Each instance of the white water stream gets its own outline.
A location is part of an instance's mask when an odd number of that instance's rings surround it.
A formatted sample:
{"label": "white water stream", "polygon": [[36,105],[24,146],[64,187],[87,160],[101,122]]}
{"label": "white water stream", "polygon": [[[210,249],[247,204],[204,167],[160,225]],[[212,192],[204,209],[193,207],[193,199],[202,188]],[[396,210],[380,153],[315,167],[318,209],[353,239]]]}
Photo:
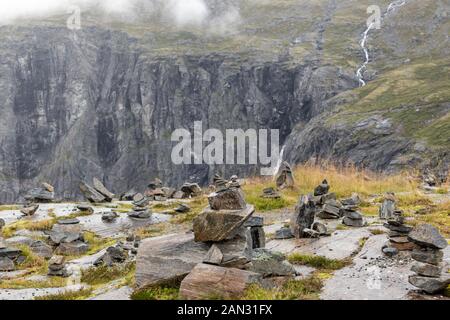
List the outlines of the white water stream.
{"label": "white water stream", "polygon": [[[363,64],[359,67],[356,73],[359,82],[361,87],[363,87],[366,85],[366,81],[364,79],[364,73],[370,60],[369,50],[366,45],[369,36],[369,32],[375,27],[375,22],[372,22],[367,28],[362,35],[362,40],[360,41],[360,45],[364,52],[365,60]],[[398,0],[390,3],[383,17],[383,19],[388,15],[393,12],[398,8],[406,4],[406,0]]]}

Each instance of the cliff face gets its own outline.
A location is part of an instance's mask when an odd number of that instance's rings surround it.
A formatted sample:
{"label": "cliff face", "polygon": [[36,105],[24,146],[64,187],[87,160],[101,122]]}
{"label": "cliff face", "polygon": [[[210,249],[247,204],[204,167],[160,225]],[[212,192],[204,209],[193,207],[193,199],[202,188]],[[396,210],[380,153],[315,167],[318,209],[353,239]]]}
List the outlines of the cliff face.
{"label": "cliff face", "polygon": [[[19,194],[40,181],[50,181],[65,199],[77,196],[79,181],[97,176],[118,192],[134,187],[143,188],[152,178],[159,177],[169,184],[176,186],[187,180],[195,180],[206,183],[215,169],[208,166],[174,166],[169,158],[174,144],[170,141],[171,133],[178,128],[192,129],[194,121],[202,121],[205,128],[227,129],[232,128],[279,128],[282,142],[290,134],[295,124],[308,121],[313,115],[321,112],[323,100],[356,85],[353,77],[331,67],[316,68],[306,64],[292,67],[282,62],[238,63],[233,55],[210,54],[203,56],[150,57],[145,55],[132,38],[121,32],[107,32],[92,28],[74,37],[63,29],[51,28],[26,29],[18,42],[16,37],[2,43],[1,110],[2,114],[0,143],[2,150],[0,162],[1,177],[0,184],[2,202],[14,201]],[[226,170],[242,173],[256,173],[256,167],[235,167]]]}
{"label": "cliff face", "polygon": [[[47,181],[55,186],[59,197],[69,199],[79,196],[78,182],[98,177],[117,194],[133,187],[141,189],[156,176],[175,188],[188,180],[207,184],[218,169],[225,174],[254,175],[260,172],[255,166],[240,166],[174,165],[170,158],[173,143],[170,138],[173,131],[180,128],[193,129],[194,121],[203,121],[203,128],[280,129],[280,141],[285,147],[285,159],[296,165],[314,158],[353,163],[371,169],[391,172],[413,167],[436,167],[444,176],[448,169],[450,144],[450,95],[448,31],[449,21],[443,13],[448,6],[445,1],[410,1],[398,11],[385,18],[382,31],[374,31],[368,42],[371,58],[365,77],[368,82],[367,87],[359,88],[355,72],[363,57],[358,42],[365,27],[366,11],[369,1],[299,0],[274,0],[257,6],[250,0],[241,0],[240,23],[229,35],[205,35],[204,30],[180,30],[167,26],[124,24],[104,25],[96,20],[74,33],[60,23],[50,22],[0,27],[0,202],[14,202],[39,182]],[[410,38],[411,29],[422,30]],[[412,21],[410,17],[418,12],[422,14]],[[383,9],[387,1],[379,1]]]}

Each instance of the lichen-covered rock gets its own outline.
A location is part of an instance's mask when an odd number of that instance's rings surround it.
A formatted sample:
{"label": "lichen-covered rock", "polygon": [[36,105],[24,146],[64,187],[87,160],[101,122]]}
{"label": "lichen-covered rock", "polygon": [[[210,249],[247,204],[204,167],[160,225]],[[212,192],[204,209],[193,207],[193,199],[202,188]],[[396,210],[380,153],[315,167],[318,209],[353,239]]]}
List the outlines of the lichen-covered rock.
{"label": "lichen-covered rock", "polygon": [[415,260],[420,262],[427,263],[435,265],[437,265],[442,262],[443,258],[443,251],[429,248],[427,249],[413,250],[411,257]]}
{"label": "lichen-covered rock", "polygon": [[305,237],[304,230],[306,229],[310,229],[314,221],[316,208],[314,203],[309,196],[301,196],[293,214],[291,218],[290,225],[292,233],[295,237],[300,238]]}
{"label": "lichen-covered rock", "polygon": [[251,262],[245,269],[260,274],[264,277],[273,276],[292,276],[296,274],[294,266],[287,262],[284,254],[277,252],[273,252],[269,250],[265,249],[255,249],[252,254]]}
{"label": "lichen-covered rock", "polygon": [[225,210],[217,211],[209,209],[203,210],[205,211],[193,220],[193,229],[195,236],[195,241],[202,242],[218,242],[233,239],[240,231],[245,222],[254,214],[254,206],[248,206],[242,210]]}
{"label": "lichen-covered rock", "polygon": [[276,184],[279,189],[281,189],[292,188],[295,184],[295,182],[293,174],[292,169],[289,163],[285,162],[283,162],[277,174],[276,179]]}
{"label": "lichen-covered rock", "polygon": [[212,210],[241,210],[246,208],[246,204],[243,192],[240,188],[231,188],[223,190],[210,194],[208,198],[209,205]]}
{"label": "lichen-covered rock", "polygon": [[440,277],[442,270],[442,265],[436,265],[418,262],[417,262],[411,267],[411,271],[412,271],[421,276],[430,277]]}

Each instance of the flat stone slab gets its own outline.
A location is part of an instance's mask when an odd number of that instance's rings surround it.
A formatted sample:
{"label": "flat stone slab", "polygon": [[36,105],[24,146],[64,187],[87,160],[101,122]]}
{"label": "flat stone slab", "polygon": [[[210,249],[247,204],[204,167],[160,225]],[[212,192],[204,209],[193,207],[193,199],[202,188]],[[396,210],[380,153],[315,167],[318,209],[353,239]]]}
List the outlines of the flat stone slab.
{"label": "flat stone slab", "polygon": [[43,296],[63,293],[69,291],[78,291],[85,287],[82,285],[72,285],[74,286],[69,286],[61,288],[55,288],[33,289],[20,289],[16,290],[4,289],[0,289],[0,300],[32,300],[37,297]]}
{"label": "flat stone slab", "polygon": [[131,300],[130,297],[133,292],[133,289],[127,286],[124,287],[118,288],[99,295],[95,297],[90,299],[91,300],[114,301],[120,301]]}
{"label": "flat stone slab", "polygon": [[320,298],[324,300],[401,300],[408,299],[409,291],[415,288],[408,283],[408,275],[411,274],[410,268],[413,263],[412,259],[408,259],[408,254],[405,253],[406,257],[396,257],[392,260],[382,255],[382,247],[388,239],[386,235],[377,235],[368,239],[360,253],[353,260],[353,265],[342,269],[335,272],[333,277],[326,282],[322,292]]}
{"label": "flat stone slab", "polygon": [[294,253],[319,255],[331,259],[343,259],[348,258],[357,252],[360,246],[360,240],[371,236],[372,235],[367,228],[359,228],[355,229],[334,231],[330,237],[322,237],[318,239],[297,239],[275,240],[271,240],[266,244],[266,248],[274,251],[278,251],[288,255]]}
{"label": "flat stone slab", "polygon": [[202,262],[210,248],[207,244],[194,242],[194,233],[187,233],[185,234],[175,234],[152,238],[143,240],[139,248],[136,263],[136,284],[139,289],[146,286],[183,279],[196,265]]}

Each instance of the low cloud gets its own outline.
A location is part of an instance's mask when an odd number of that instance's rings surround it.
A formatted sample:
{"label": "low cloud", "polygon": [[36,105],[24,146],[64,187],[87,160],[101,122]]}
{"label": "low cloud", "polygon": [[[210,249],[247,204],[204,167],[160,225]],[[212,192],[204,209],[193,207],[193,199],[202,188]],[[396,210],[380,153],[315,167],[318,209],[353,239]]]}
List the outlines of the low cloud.
{"label": "low cloud", "polygon": [[90,10],[94,8],[101,11],[106,15],[111,15],[117,18],[137,19],[146,15],[146,14],[158,17],[179,27],[196,26],[201,26],[211,32],[225,32],[237,24],[240,19],[239,10],[235,4],[225,5],[225,9],[217,10],[220,12],[214,12],[214,8],[218,0],[37,0],[0,0],[2,3],[0,9],[0,24],[8,24],[13,23],[16,19],[37,18],[59,13],[67,13],[69,9],[78,6],[83,10]]}

